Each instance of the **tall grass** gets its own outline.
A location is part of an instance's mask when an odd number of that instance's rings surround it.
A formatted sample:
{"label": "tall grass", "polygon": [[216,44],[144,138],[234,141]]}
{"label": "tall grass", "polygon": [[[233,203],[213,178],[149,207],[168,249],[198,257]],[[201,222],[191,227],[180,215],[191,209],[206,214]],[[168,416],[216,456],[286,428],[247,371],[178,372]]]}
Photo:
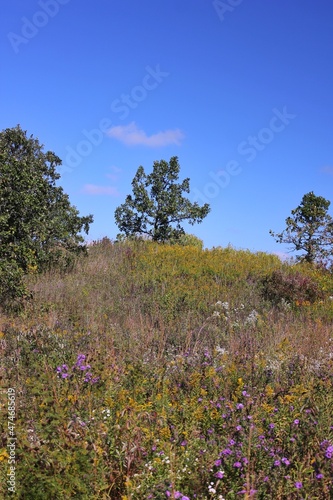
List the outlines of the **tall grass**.
{"label": "tall grass", "polygon": [[[276,256],[224,248],[205,250],[193,246],[161,245],[146,241],[114,244],[106,239],[89,247],[88,256],[77,261],[70,274],[54,270],[41,276],[29,276],[29,284],[34,297],[19,315],[1,315],[1,375],[4,388],[14,387],[16,395],[16,498],[47,499],[154,499],[181,498],[185,499],[294,498],[328,499],[332,497],[333,416],[333,342],[332,329],[333,307],[333,276],[328,272],[304,266],[283,264]],[[2,496],[7,499],[8,443],[7,421],[3,418],[0,449]]]}

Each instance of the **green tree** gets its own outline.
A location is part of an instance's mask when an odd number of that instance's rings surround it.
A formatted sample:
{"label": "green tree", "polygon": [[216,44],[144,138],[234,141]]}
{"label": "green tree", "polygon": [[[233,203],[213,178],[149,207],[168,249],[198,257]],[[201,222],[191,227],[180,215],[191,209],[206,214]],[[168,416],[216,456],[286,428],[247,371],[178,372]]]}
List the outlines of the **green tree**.
{"label": "green tree", "polygon": [[85,249],[84,240],[81,231],[88,233],[89,226],[93,219],[91,215],[80,217],[77,209],[71,205],[68,196],[56,182],[61,176],[55,171],[62,161],[51,151],[43,152],[43,146],[33,136],[27,137],[27,133],[18,126],[0,131],[0,297],[14,297],[23,293],[21,277],[31,271],[41,271],[51,265],[67,261],[72,255]]}
{"label": "green tree", "polygon": [[185,233],[181,225],[181,221],[187,221],[191,224],[200,223],[210,210],[209,204],[204,204],[201,208],[197,202],[191,203],[188,199],[183,197],[183,192],[189,193],[189,177],[177,184],[180,168],[177,157],[172,157],[169,162],[163,160],[153,162],[153,172],[147,175],[142,166],[139,167],[132,182],[133,194],[127,196],[125,202],[115,210],[115,219],[120,231],[128,237],[140,235],[146,235],[155,241],[165,242],[169,240],[176,240]]}
{"label": "green tree", "polygon": [[331,202],[320,196],[316,196],[312,191],[303,196],[301,203],[297,208],[291,211],[292,216],[286,219],[286,229],[280,233],[269,232],[279,243],[292,244],[291,251],[301,251],[306,252],[297,257],[297,261],[304,261],[312,264],[315,263],[327,264],[333,256],[333,218],[327,213]]}

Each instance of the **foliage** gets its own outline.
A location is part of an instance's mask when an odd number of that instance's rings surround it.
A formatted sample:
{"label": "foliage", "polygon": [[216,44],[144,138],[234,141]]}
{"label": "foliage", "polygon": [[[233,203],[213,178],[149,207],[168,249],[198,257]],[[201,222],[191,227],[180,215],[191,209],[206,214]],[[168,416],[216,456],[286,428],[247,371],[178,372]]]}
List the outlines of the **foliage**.
{"label": "foliage", "polygon": [[302,200],[299,206],[291,212],[292,216],[286,219],[286,229],[280,233],[269,232],[275,238],[277,242],[282,243],[292,244],[292,249],[298,251],[306,252],[297,257],[298,260],[310,263],[316,262],[322,264],[326,264],[328,259],[330,260],[333,255],[333,218],[327,213],[331,202],[320,196],[316,196],[312,191],[303,196]]}
{"label": "foliage", "polygon": [[[78,260],[72,271],[63,275],[57,269],[27,276],[35,298],[19,316],[9,315],[0,317],[0,376],[4,387],[14,387],[16,396],[16,498],[134,500],[175,498],[203,500],[264,498],[289,499],[310,498],[316,500],[332,497],[333,432],[333,341],[332,337],[333,301],[328,297],[316,302],[276,308],[261,297],[260,286],[263,278],[282,270],[285,276],[294,274],[311,279],[330,294],[333,289],[332,275],[312,266],[282,264],[276,256],[224,248],[205,250],[192,246],[162,245],[148,241],[129,241],[115,244],[105,239],[88,246],[88,258]],[[0,496],[5,499],[14,497],[6,490],[9,452],[6,411],[0,425]],[[6,391],[2,391],[1,402],[6,409]]]}
{"label": "foliage", "polygon": [[193,246],[199,248],[201,251],[203,248],[203,241],[199,238],[196,236],[192,234],[185,233],[181,235],[180,236],[180,237],[175,240],[169,240],[168,243],[171,244],[176,244],[184,246]]}
{"label": "foliage", "polygon": [[180,168],[178,157],[172,157],[168,163],[164,160],[153,162],[153,172],[147,175],[142,166],[139,167],[132,182],[133,195],[128,195],[125,202],[115,210],[115,220],[121,232],[128,236],[147,235],[154,241],[164,241],[178,239],[184,232],[180,222],[187,221],[191,224],[200,223],[208,214],[210,210],[209,205],[205,203],[201,208],[197,202],[192,203],[183,196],[182,192],[189,193],[189,177],[177,184]]}
{"label": "foliage", "polygon": [[291,304],[308,302],[311,303],[324,298],[324,294],[318,282],[298,271],[292,269],[286,271],[280,270],[276,270],[271,274],[265,277],[262,281],[262,289],[263,297],[276,305],[283,303],[287,303]]}
{"label": "foliage", "polygon": [[68,197],[56,183],[60,177],[55,168],[61,164],[61,160],[51,151],[44,152],[38,140],[26,134],[18,125],[16,128],[6,129],[0,133],[0,280],[2,284],[0,292],[3,301],[6,295],[6,289],[12,297],[21,295],[22,283],[19,275],[43,270],[60,262],[64,265],[68,264],[74,254],[84,249],[83,238],[80,233],[83,229],[87,234],[93,216],[80,217],[76,208],[70,204]]}

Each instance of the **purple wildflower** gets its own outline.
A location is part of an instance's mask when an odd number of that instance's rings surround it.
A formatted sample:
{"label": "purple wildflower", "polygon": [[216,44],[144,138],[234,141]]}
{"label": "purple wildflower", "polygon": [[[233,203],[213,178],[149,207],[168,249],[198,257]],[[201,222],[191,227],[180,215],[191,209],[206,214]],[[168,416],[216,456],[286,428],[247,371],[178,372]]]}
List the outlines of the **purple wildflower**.
{"label": "purple wildflower", "polygon": [[88,382],[91,381],[92,377],[92,374],[89,372],[87,372],[84,379],[84,382]]}
{"label": "purple wildflower", "polygon": [[218,471],[215,475],[216,478],[221,479],[224,477],[224,472],[222,471]]}
{"label": "purple wildflower", "polygon": [[303,487],[302,482],[298,481],[296,481],[295,484],[296,489],[301,489]]}
{"label": "purple wildflower", "polygon": [[232,453],[232,452],[229,448],[225,448],[227,449],[222,450],[221,454],[224,455],[231,455]]}
{"label": "purple wildflower", "polygon": [[283,457],[281,461],[283,462],[281,463],[283,463],[287,466],[291,465],[290,464],[290,461],[285,457]]}
{"label": "purple wildflower", "polygon": [[241,462],[238,461],[236,462],[232,465],[236,468],[241,468],[242,466]]}

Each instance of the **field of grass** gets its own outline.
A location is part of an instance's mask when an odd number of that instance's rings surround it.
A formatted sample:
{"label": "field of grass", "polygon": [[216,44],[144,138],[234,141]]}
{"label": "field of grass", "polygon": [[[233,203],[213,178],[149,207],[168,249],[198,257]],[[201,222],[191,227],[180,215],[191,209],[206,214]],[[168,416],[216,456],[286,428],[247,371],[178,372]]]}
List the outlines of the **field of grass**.
{"label": "field of grass", "polygon": [[[88,247],[88,256],[79,260],[70,272],[51,271],[47,274],[28,276],[34,298],[18,313],[2,313],[0,317],[1,385],[0,497],[37,500],[98,499],[133,500],[156,499],[211,500],[226,499],[295,499],[328,500],[333,497],[333,276],[331,272],[298,265],[282,264],[276,256],[224,248],[202,250],[193,246],[160,245],[151,242],[113,243],[106,239]],[[15,465],[15,494],[7,489],[11,459]]]}

